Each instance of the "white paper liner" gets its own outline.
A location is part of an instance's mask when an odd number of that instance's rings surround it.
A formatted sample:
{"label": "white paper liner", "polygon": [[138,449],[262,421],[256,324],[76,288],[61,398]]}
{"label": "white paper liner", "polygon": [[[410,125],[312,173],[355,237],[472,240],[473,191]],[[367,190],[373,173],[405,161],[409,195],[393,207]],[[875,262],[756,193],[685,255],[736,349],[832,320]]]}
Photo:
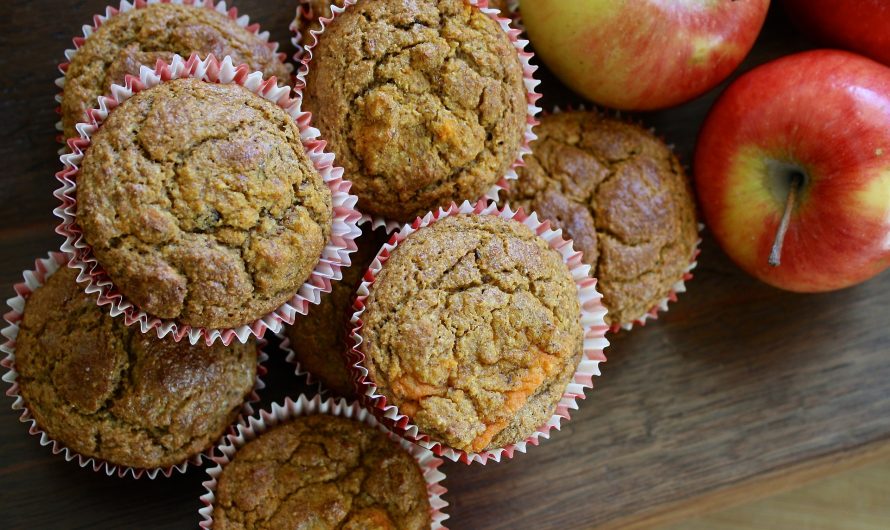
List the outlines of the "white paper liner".
{"label": "white paper liner", "polygon": [[[73,37],[73,48],[66,49],[64,53],[66,60],[58,65],[58,70],[62,75],[54,81],[60,91],[54,98],[58,104],[57,111],[61,116],[61,106],[64,90],[66,73],[72,60],[87,39],[102,25],[109,19],[120,14],[136,9],[142,9],[151,4],[166,3],[201,7],[218,12],[232,20],[239,26],[256,35],[277,57],[285,66],[288,72],[292,72],[293,66],[286,62],[287,54],[278,51],[279,43],[269,40],[269,31],[262,31],[258,23],[251,24],[248,15],[239,15],[236,7],[227,8],[226,1],[216,3],[212,0],[121,0],[118,7],[107,6],[104,11],[105,15],[97,14],[92,17],[93,25],[82,25],[83,37]],[[59,143],[65,144],[61,119],[56,124],[56,129],[61,133],[57,136]],[[67,147],[63,147],[60,154],[64,152]]]}
{"label": "white paper liner", "polygon": [[[341,268],[350,265],[349,254],[357,250],[355,239],[362,233],[357,224],[361,216],[355,207],[358,198],[348,192],[352,183],[343,179],[343,169],[334,165],[334,155],[324,152],[325,142],[319,138],[319,131],[309,125],[309,114],[301,112],[298,99],[293,98],[290,87],[276,85],[272,78],[264,80],[261,72],[251,72],[246,65],[234,66],[229,56],[219,62],[212,54],[202,60],[194,53],[187,61],[176,55],[169,65],[159,60],[155,70],[142,66],[139,79],[128,75],[124,86],[113,85],[110,97],[99,97],[99,107],[88,112],[90,122],[76,125],[80,137],[67,140],[71,152],[60,157],[65,168],[56,175],[62,186],[53,193],[63,203],[53,211],[62,221],[55,231],[67,239],[60,249],[74,257],[69,265],[80,269],[78,282],[88,282],[86,293],[98,293],[98,305],[108,305],[112,317],[122,315],[127,325],[138,324],[144,334],[155,328],[159,337],[170,336],[177,341],[187,338],[192,345],[203,339],[208,345],[219,339],[226,346],[236,339],[243,343],[251,336],[262,337],[267,329],[278,332],[284,323],[291,324],[297,313],[306,314],[310,304],[319,304],[321,293],[331,292],[331,281],[339,281],[342,277]],[[182,78],[193,78],[219,84],[237,84],[278,105],[297,122],[306,152],[332,194],[333,216],[332,233],[319,261],[310,276],[293,297],[273,312],[248,324],[233,328],[215,329],[197,328],[149,315],[124,298],[118,291],[95,257],[76,222],[76,181],[82,159],[91,142],[91,137],[115,108],[135,94],[164,82]]]}
{"label": "white paper liner", "polygon": [[[144,476],[154,480],[159,474],[168,478],[175,472],[184,473],[190,465],[202,466],[202,459],[211,459],[214,455],[216,443],[204,451],[177,465],[159,468],[136,468],[114,464],[97,458],[84,455],[68,448],[61,442],[52,438],[40,427],[32,416],[19,392],[18,375],[15,364],[16,341],[26,302],[30,295],[39,288],[58,270],[66,265],[68,258],[64,253],[50,252],[47,258],[36,259],[34,269],[23,272],[24,281],[15,285],[16,296],[6,301],[11,310],[4,315],[6,325],[0,332],[5,339],[0,349],[5,355],[0,364],[5,370],[2,380],[10,385],[5,394],[15,399],[11,407],[15,411],[22,410],[19,421],[30,424],[28,433],[39,437],[40,446],[50,446],[53,454],[62,454],[66,461],[77,460],[78,465],[83,468],[90,467],[96,472],[102,471],[109,476],[116,475],[121,478],[129,474],[136,480]],[[268,372],[263,364],[269,357],[264,351],[265,341],[259,340],[257,344],[257,368],[254,388],[245,400],[235,424],[228,427],[226,432],[230,434],[235,432],[234,426],[246,423],[246,418],[254,414],[253,404],[258,403],[260,399],[258,391],[266,387],[261,378]]]}
{"label": "white paper liner", "polygon": [[352,419],[379,429],[413,456],[418,463],[426,482],[430,502],[431,530],[445,530],[443,523],[449,516],[442,511],[449,505],[442,497],[447,491],[440,483],[446,476],[437,469],[444,462],[437,458],[429,451],[407,441],[386,430],[384,426],[380,424],[372,413],[358,404],[344,399],[335,400],[329,398],[324,400],[319,396],[309,399],[301,395],[296,401],[287,398],[282,405],[274,403],[269,411],[263,410],[256,416],[249,418],[248,423],[238,427],[237,432],[226,437],[224,442],[218,447],[218,455],[213,457],[216,467],[206,469],[210,479],[202,483],[208,492],[199,498],[205,506],[198,511],[202,518],[200,527],[206,529],[213,528],[213,508],[217,483],[225,465],[233,459],[240,448],[281,423],[285,423],[297,417],[324,414]]}
{"label": "white paper liner", "polygon": [[[570,420],[569,410],[578,409],[577,399],[585,399],[584,390],[593,386],[592,377],[600,375],[599,363],[607,361],[603,351],[609,344],[605,337],[608,327],[604,319],[606,310],[596,289],[596,279],[590,277],[590,266],[582,263],[582,254],[573,249],[572,241],[562,238],[562,230],[552,230],[548,221],[540,222],[534,212],[527,216],[522,210],[513,211],[506,207],[499,209],[496,204],[480,201],[475,204],[466,201],[459,206],[452,204],[447,210],[440,208],[435,214],[431,212],[411,224],[407,224],[383,247],[365,275],[365,279],[359,287],[354,305],[355,312],[351,320],[353,328],[350,338],[350,367],[360,395],[365,403],[388,428],[436,454],[457,462],[486,464],[490,458],[499,463],[503,455],[511,459],[516,451],[525,453],[528,445],[539,445],[541,438],[548,439],[552,429],[559,429],[562,420]],[[505,447],[478,453],[463,451],[448,447],[426,435],[393,405],[387,405],[387,398],[379,393],[364,364],[365,355],[361,352],[363,323],[362,318],[371,286],[396,247],[411,234],[443,218],[455,215],[487,215],[520,222],[528,227],[560,254],[575,281],[581,308],[580,320],[584,330],[583,354],[572,380],[568,385],[550,420],[525,440]]]}
{"label": "white paper liner", "polygon": [[[511,20],[500,15],[499,10],[487,8],[488,0],[464,0],[469,4],[477,7],[485,14],[498,23],[509,38],[517,52],[523,68],[524,82],[527,93],[527,117],[523,139],[516,159],[503,177],[487,191],[483,198],[497,203],[501,191],[509,187],[509,181],[518,179],[516,168],[524,165],[523,158],[531,152],[531,144],[537,137],[532,129],[538,124],[537,116],[542,109],[536,105],[542,95],[535,91],[541,82],[533,77],[538,68],[530,62],[535,55],[527,49],[529,41],[520,38],[521,31],[510,26]],[[346,0],[343,8],[332,6],[332,14],[331,18],[321,17],[317,20],[322,27],[318,30],[311,30],[306,43],[300,43],[295,36],[294,41],[300,51],[295,58],[299,64],[296,76],[296,90],[300,92],[304,89],[313,57],[313,50],[318,45],[319,37],[324,32],[327,25],[348,8],[355,4],[358,0]],[[401,222],[386,219],[382,217],[363,214],[363,221],[370,221],[373,230],[384,226],[389,234],[401,227]]]}
{"label": "white paper liner", "polygon": [[280,340],[279,348],[286,354],[285,361],[294,366],[294,373],[299,377],[304,378],[308,386],[315,389],[318,395],[326,396],[330,391],[327,387],[310,372],[303,367],[297,358],[295,352],[291,346],[291,341],[287,333],[283,331],[276,333],[276,337]]}

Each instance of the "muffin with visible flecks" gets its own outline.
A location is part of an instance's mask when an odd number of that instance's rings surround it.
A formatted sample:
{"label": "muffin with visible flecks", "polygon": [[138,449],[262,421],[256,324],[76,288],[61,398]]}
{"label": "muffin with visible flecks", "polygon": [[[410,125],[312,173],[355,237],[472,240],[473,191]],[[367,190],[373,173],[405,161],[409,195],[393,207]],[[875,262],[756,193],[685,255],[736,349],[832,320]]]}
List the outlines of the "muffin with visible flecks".
{"label": "muffin with visible flecks", "polygon": [[76,282],[76,271],[62,267],[27,298],[15,345],[15,367],[20,395],[38,427],[50,437],[77,453],[116,465],[141,469],[162,468],[180,464],[211,447],[235,420],[255,385],[257,362],[257,343],[205,346],[159,339],[155,334],[145,334],[106,313]]}
{"label": "muffin with visible flecks", "polygon": [[303,146],[298,125],[283,108],[235,84],[217,84],[186,78],[165,82],[135,94],[113,110],[93,137],[82,158],[76,191],[76,221],[99,264],[121,294],[149,315],[197,328],[236,328],[268,315],[294,296],[313,272],[331,235],[333,220],[332,194]]}
{"label": "muffin with visible flecks", "polygon": [[527,128],[528,107],[523,64],[509,36],[495,20],[462,0],[364,0],[350,6],[327,25],[311,55],[304,94],[304,109],[313,113],[313,125],[318,127],[352,184],[362,213],[398,222],[408,222],[442,205],[481,198],[506,175],[518,158]]}
{"label": "muffin with visible flecks", "polygon": [[267,76],[276,76],[281,83],[290,81],[290,69],[276,54],[265,39],[255,32],[243,27],[227,15],[200,5],[187,5],[167,3],[155,3],[116,14],[109,18],[82,43],[67,68],[61,104],[63,132],[66,139],[76,136],[75,125],[86,120],[86,111],[97,106],[97,98],[108,93],[112,84],[123,84],[125,74],[138,76],[140,64],[153,69],[157,60],[169,61],[175,53],[186,58],[195,52],[203,57],[212,53],[221,59],[227,55],[232,56],[234,64],[246,63],[251,69],[261,71]]}
{"label": "muffin with visible flecks", "polygon": [[574,241],[574,248],[583,252],[583,260],[592,266],[608,313],[605,320],[613,326],[628,325],[645,315],[672,294],[674,285],[684,279],[697,250],[698,232],[695,203],[689,180],[673,152],[650,132],[636,125],[611,118],[596,112],[564,112],[543,117],[537,130],[538,138],[532,145],[533,150],[505,198],[512,206],[537,212],[541,219],[551,220]]}
{"label": "muffin with visible flecks", "polygon": [[408,235],[395,249],[374,279],[363,307],[360,350],[369,379],[383,396],[432,440],[461,451],[480,453],[524,441],[551,418],[581,359],[585,342],[578,291],[573,276],[561,254],[521,222],[488,215],[457,215],[445,217]]}
{"label": "muffin with visible flecks", "polygon": [[414,457],[376,428],[354,420],[322,414],[295,418],[272,428],[240,448],[222,470],[214,493],[213,528],[220,530],[302,528],[356,530],[418,530],[431,528],[431,508],[425,479]]}

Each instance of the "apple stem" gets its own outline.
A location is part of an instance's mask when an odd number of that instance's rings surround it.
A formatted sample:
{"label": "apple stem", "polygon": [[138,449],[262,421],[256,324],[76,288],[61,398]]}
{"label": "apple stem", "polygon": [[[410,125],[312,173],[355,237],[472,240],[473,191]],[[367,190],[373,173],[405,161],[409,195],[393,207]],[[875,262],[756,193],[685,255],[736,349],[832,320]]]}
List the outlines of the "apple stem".
{"label": "apple stem", "polygon": [[786,234],[790,223],[791,215],[797,202],[797,196],[803,181],[802,176],[798,173],[794,173],[792,177],[783,215],[777,231],[772,249],[769,258],[769,264],[773,267],[778,267],[781,263],[781,255]]}

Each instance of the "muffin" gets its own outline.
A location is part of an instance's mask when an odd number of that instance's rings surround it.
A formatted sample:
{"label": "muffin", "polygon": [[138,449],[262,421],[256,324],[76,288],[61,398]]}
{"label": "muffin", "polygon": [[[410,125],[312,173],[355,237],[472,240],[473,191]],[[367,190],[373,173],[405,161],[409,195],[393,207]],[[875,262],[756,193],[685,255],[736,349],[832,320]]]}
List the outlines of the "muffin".
{"label": "muffin", "polygon": [[430,529],[430,504],[425,480],[415,459],[378,429],[354,420],[320,414],[294,418],[267,431],[238,450],[219,475],[213,510],[213,526],[216,530],[299,528],[356,530],[361,529]]}
{"label": "muffin", "polygon": [[169,467],[181,463],[211,447],[235,420],[255,385],[258,346],[254,343],[225,346],[194,346],[162,340],[153,335],[144,334],[103,312],[76,282],[76,271],[62,267],[27,299],[15,346],[15,368],[21,397],[40,429],[75,452],[120,466],[144,469]]}
{"label": "muffin", "polygon": [[[300,4],[302,9],[298,11],[298,14],[294,22],[294,27],[298,32],[304,45],[311,42],[310,31],[321,29],[320,18],[330,18],[332,14],[331,6],[343,7],[346,0],[301,0]],[[508,0],[489,0],[488,7],[500,9],[501,13],[506,15],[509,11],[508,4]]]}
{"label": "muffin", "polygon": [[523,441],[550,419],[582,357],[584,336],[577,287],[561,255],[521,222],[485,215],[459,215],[446,217],[409,235],[396,247],[372,284],[364,306],[361,350],[368,376],[389,405],[394,405],[431,439],[458,450],[479,453]]}
{"label": "muffin", "polygon": [[252,70],[261,71],[267,76],[276,76],[282,83],[290,80],[289,69],[258,34],[240,26],[228,16],[206,7],[165,3],[154,3],[111,16],[83,42],[67,67],[61,105],[63,131],[65,138],[76,137],[75,124],[86,120],[85,111],[97,106],[97,98],[108,93],[112,84],[123,84],[125,74],[138,75],[140,64],[154,67],[157,60],[169,61],[175,53],[186,58],[195,52],[203,57],[211,53],[221,59],[227,55],[232,56],[235,65],[246,63]]}
{"label": "muffin", "polygon": [[514,44],[496,21],[462,0],[362,0],[334,19],[319,38],[305,77],[304,108],[313,114],[313,125],[318,127],[353,184],[353,191],[359,198],[358,210],[375,217],[404,223],[447,203],[480,198],[505,176],[518,157],[524,139],[528,109],[523,67]]}
{"label": "muffin", "polygon": [[332,194],[305,152],[297,125],[283,109],[238,85],[215,84],[187,78],[166,82],[132,96],[111,112],[85,151],[77,180],[77,223],[97,260],[120,293],[150,315],[199,328],[234,328],[257,320],[290,299],[311,274],[332,231]]}
{"label": "muffin", "polygon": [[302,369],[307,371],[329,389],[341,396],[351,396],[356,392],[346,364],[345,355],[347,348],[347,331],[355,291],[362,280],[364,274],[382,246],[387,242],[388,237],[383,229],[372,230],[367,224],[363,235],[357,240],[358,250],[351,256],[352,266],[343,270],[342,280],[333,284],[331,294],[324,297],[318,307],[313,309],[308,315],[298,315],[293,325],[286,329],[294,359]]}
{"label": "muffin", "polygon": [[685,276],[695,255],[698,239],[695,203],[688,178],[673,152],[651,133],[638,126],[607,117],[595,112],[568,112],[542,117],[533,151],[504,199],[514,207],[521,207],[553,222],[574,240],[574,248],[583,252],[583,260],[592,266],[608,313],[605,320],[613,326],[630,324],[650,311],[671,294],[673,286]]}

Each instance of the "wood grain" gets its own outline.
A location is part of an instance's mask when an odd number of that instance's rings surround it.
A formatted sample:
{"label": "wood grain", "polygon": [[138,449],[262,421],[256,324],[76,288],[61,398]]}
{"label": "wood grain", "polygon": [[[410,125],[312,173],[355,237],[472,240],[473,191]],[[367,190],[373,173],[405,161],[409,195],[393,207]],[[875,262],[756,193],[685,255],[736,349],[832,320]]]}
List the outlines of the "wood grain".
{"label": "wood grain", "polygon": [[[863,459],[890,454],[890,273],[838,294],[807,296],[784,293],[761,284],[739,272],[706,235],[700,265],[688,293],[660,320],[632,333],[615,336],[597,386],[567,424],[548,441],[511,461],[484,467],[447,464],[451,528],[619,528],[649,526],[742,500],[845,468]],[[0,117],[0,147],[4,168],[0,190],[0,278],[8,297],[22,270],[61,241],[53,232],[54,174],[59,168],[54,140],[55,67],[77,29],[105,6],[102,0],[5,0],[6,16],[0,18]],[[0,508],[7,528],[119,527],[194,528],[204,472],[196,469],[168,480],[138,481],[105,477],[63,461],[38,445],[8,407],[0,412]],[[634,117],[657,129],[689,162],[700,123],[719,90],[677,109]],[[807,46],[780,12],[774,12],[745,68]],[[236,5],[284,43],[293,3],[240,0]],[[273,355],[265,403],[303,390],[279,355]],[[580,102],[545,73],[544,107]]]}

